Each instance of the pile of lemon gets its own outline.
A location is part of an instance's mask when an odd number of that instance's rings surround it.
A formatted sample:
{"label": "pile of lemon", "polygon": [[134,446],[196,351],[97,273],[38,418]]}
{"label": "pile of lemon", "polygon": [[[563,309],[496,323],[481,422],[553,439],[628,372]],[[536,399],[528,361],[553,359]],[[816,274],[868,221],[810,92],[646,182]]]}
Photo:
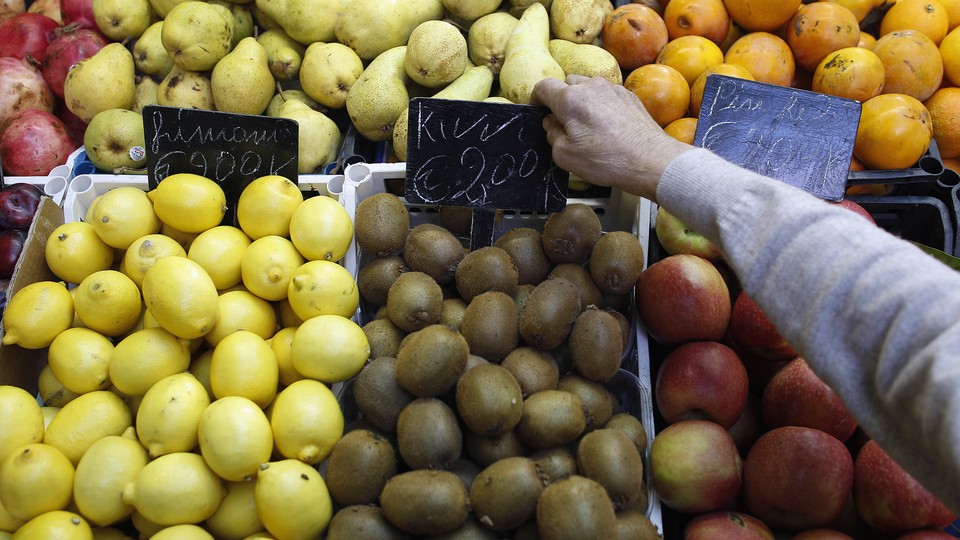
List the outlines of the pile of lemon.
{"label": "pile of lemon", "polygon": [[48,361],[38,381],[40,400],[17,386],[0,386],[0,529],[16,538],[120,538],[132,525],[143,538],[319,538],[332,515],[331,501],[318,467],[344,432],[344,418],[330,385],[354,377],[369,357],[369,344],[361,328],[351,320],[360,299],[354,277],[337,262],[347,253],[354,229],[348,212],[329,195],[305,196],[294,182],[275,174],[254,179],[243,191],[235,207],[237,227],[222,224],[227,208],[224,193],[218,183],[193,173],[167,176],[151,191],[119,186],[94,199],[83,221],[66,223],[54,230],[45,245],[46,262],[61,282],[43,281],[25,287],[10,299],[3,315],[3,343],[48,350]]}

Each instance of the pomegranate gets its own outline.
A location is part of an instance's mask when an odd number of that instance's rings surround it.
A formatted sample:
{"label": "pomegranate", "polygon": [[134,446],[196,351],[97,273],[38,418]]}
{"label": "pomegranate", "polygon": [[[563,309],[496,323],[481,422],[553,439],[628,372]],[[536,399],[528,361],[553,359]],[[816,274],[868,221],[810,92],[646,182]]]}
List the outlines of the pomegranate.
{"label": "pomegranate", "polygon": [[39,69],[32,66],[27,61],[12,57],[0,57],[0,124],[15,113],[28,109],[38,109],[50,112],[54,107],[56,98],[44,79]]}
{"label": "pomegranate", "polygon": [[68,157],[78,146],[63,123],[52,113],[36,109],[29,109],[20,112],[6,120],[0,127],[0,160],[6,173],[16,176],[46,176],[56,166],[66,163]]}
{"label": "pomegranate", "polygon": [[64,25],[76,24],[80,27],[98,31],[100,31],[94,19],[92,6],[93,0],[60,0],[60,8],[61,18]]}
{"label": "pomegranate", "polygon": [[60,26],[55,20],[45,15],[34,13],[22,13],[0,24],[0,57],[15,57],[21,59],[29,57],[41,64],[46,56],[46,48],[53,38],[53,31]]}
{"label": "pomegranate", "polygon": [[64,124],[78,146],[83,145],[83,139],[87,124],[67,107],[64,101],[60,100],[53,112]]}
{"label": "pomegranate", "polygon": [[50,87],[54,94],[61,98],[64,98],[64,83],[67,73],[72,66],[81,60],[90,57],[108,43],[99,33],[92,30],[75,27],[71,25],[56,32],[57,36],[51,41],[46,50],[46,59],[43,63],[41,68],[44,79]]}
{"label": "pomegranate", "polygon": [[43,14],[58,22],[58,24],[62,24],[62,20],[60,10],[60,0],[34,0],[27,10],[29,12]]}

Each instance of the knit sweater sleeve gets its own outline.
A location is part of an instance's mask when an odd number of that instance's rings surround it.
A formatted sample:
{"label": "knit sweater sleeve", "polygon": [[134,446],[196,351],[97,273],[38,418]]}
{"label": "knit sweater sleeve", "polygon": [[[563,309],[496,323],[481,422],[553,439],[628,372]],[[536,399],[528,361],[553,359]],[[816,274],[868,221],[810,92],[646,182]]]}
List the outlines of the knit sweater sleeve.
{"label": "knit sweater sleeve", "polygon": [[757,175],[702,149],[693,149],[677,157],[662,175],[656,197],[666,209],[718,245],[746,291],[819,376],[836,391],[868,435],[955,513],[960,510],[960,275],[909,242],[899,239],[850,211],[825,202],[787,184]]}

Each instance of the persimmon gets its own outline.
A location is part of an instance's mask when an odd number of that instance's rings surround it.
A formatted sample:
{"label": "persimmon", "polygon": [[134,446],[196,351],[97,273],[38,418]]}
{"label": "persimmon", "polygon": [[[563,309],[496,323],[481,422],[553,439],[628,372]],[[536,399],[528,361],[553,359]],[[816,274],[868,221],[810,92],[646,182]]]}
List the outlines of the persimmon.
{"label": "persimmon", "polygon": [[794,14],[801,5],[802,0],[780,0],[776,1],[766,0],[723,0],[729,16],[740,26],[749,31],[761,31],[772,32],[784,25]]}
{"label": "persimmon", "polygon": [[960,86],[960,27],[951,31],[940,44],[939,50],[942,60],[945,79],[946,77],[953,86]]}
{"label": "persimmon", "polygon": [[948,23],[948,32],[960,25],[960,0],[939,0],[947,13]]}
{"label": "persimmon", "polygon": [[885,79],[885,68],[879,57],[871,50],[859,47],[847,47],[828,54],[817,67],[814,73],[811,85],[811,90],[822,93],[852,99],[863,102],[878,95],[882,92]]}
{"label": "persimmon", "polygon": [[690,89],[690,114],[694,117],[698,117],[701,109],[703,93],[707,77],[712,74],[724,75],[749,80],[755,80],[748,70],[744,67],[738,64],[724,63],[720,63],[705,70],[694,82]]}
{"label": "persimmon", "polygon": [[859,22],[862,22],[870,12],[878,6],[878,2],[874,0],[822,0],[829,3],[835,3],[843,6],[849,9],[855,16]]}
{"label": "persimmon", "polygon": [[679,37],[668,42],[661,51],[655,62],[668,65],[678,70],[684,77],[690,86],[705,69],[723,62],[724,55],[717,44],[704,37],[695,35],[688,35]]}
{"label": "persimmon", "polygon": [[728,32],[725,38],[719,45],[722,51],[726,53],[730,46],[746,33],[744,30],[737,25],[730,19]]}
{"label": "persimmon", "polygon": [[786,26],[785,39],[792,50],[797,67],[813,72],[826,55],[842,48],[856,46],[860,38],[859,24],[853,13],[847,8],[839,4],[827,2],[818,2],[801,6]]}
{"label": "persimmon", "polygon": [[796,67],[792,52],[784,40],[772,34],[765,32],[751,32],[744,35],[730,46],[724,57],[724,62],[737,64],[744,67],[749,71],[756,81],[785,86],[790,86],[794,79]]}
{"label": "persimmon", "polygon": [[666,25],[658,13],[645,5],[630,3],[615,8],[606,15],[601,32],[601,46],[612,54],[622,69],[633,70],[643,65],[653,63],[660,51],[669,40]]}
{"label": "persimmon", "polygon": [[936,141],[941,158],[955,158],[960,157],[960,88],[953,87],[939,89],[929,98],[923,102],[930,114],[933,127],[933,137]]}
{"label": "persimmon", "polygon": [[960,158],[942,158],[942,161],[945,168],[953,171],[958,174],[960,174]]}
{"label": "persimmon", "polygon": [[948,13],[939,0],[900,0],[886,12],[881,20],[878,35],[882,36],[898,30],[917,30],[927,35],[935,44],[939,44],[947,33],[949,25]]}
{"label": "persimmon", "polygon": [[884,92],[906,94],[922,101],[928,98],[941,84],[944,73],[944,64],[936,44],[925,34],[916,30],[898,30],[880,37],[872,50],[884,65],[885,73]]}
{"label": "persimmon", "polygon": [[679,141],[689,144],[693,144],[695,137],[698,122],[697,118],[687,116],[676,120],[668,124],[663,128],[666,133]]}
{"label": "persimmon", "polygon": [[730,19],[722,0],[672,0],[664,9],[663,18],[668,30],[670,40],[687,35],[696,35],[704,37],[719,45],[726,38],[729,31]]}
{"label": "persimmon", "polygon": [[908,95],[895,93],[883,93],[862,103],[861,115],[854,146],[854,155],[869,169],[887,170],[908,168],[914,165],[927,150],[934,133],[930,115],[922,102]]}
{"label": "persimmon", "polygon": [[624,86],[638,96],[654,120],[662,127],[676,120],[685,116],[689,105],[690,92],[688,84],[681,73],[674,68],[664,64],[647,64],[637,68],[629,73],[624,81]]}
{"label": "persimmon", "polygon": [[860,37],[857,44],[858,47],[864,48],[872,50],[877,40],[873,35],[864,31],[860,31]]}

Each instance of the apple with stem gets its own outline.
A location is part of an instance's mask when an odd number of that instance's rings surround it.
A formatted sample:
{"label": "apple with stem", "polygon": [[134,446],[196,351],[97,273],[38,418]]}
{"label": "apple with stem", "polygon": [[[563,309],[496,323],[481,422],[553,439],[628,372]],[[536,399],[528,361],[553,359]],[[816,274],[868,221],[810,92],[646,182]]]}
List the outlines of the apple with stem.
{"label": "apple with stem", "polygon": [[721,343],[713,341],[697,341],[685,343],[670,351],[664,359],[657,373],[654,392],[658,409],[666,422],[672,423],[685,419],[703,419],[713,421],[729,429],[740,417],[745,407],[749,390],[749,383],[746,370],[734,351]]}
{"label": "apple with stem", "polygon": [[858,425],[838,395],[821,379],[817,376],[802,357],[797,357],[776,372],[768,382],[763,392],[760,405],[761,415],[766,426],[772,428],[790,425],[815,428],[825,432],[845,442],[852,436]]}

